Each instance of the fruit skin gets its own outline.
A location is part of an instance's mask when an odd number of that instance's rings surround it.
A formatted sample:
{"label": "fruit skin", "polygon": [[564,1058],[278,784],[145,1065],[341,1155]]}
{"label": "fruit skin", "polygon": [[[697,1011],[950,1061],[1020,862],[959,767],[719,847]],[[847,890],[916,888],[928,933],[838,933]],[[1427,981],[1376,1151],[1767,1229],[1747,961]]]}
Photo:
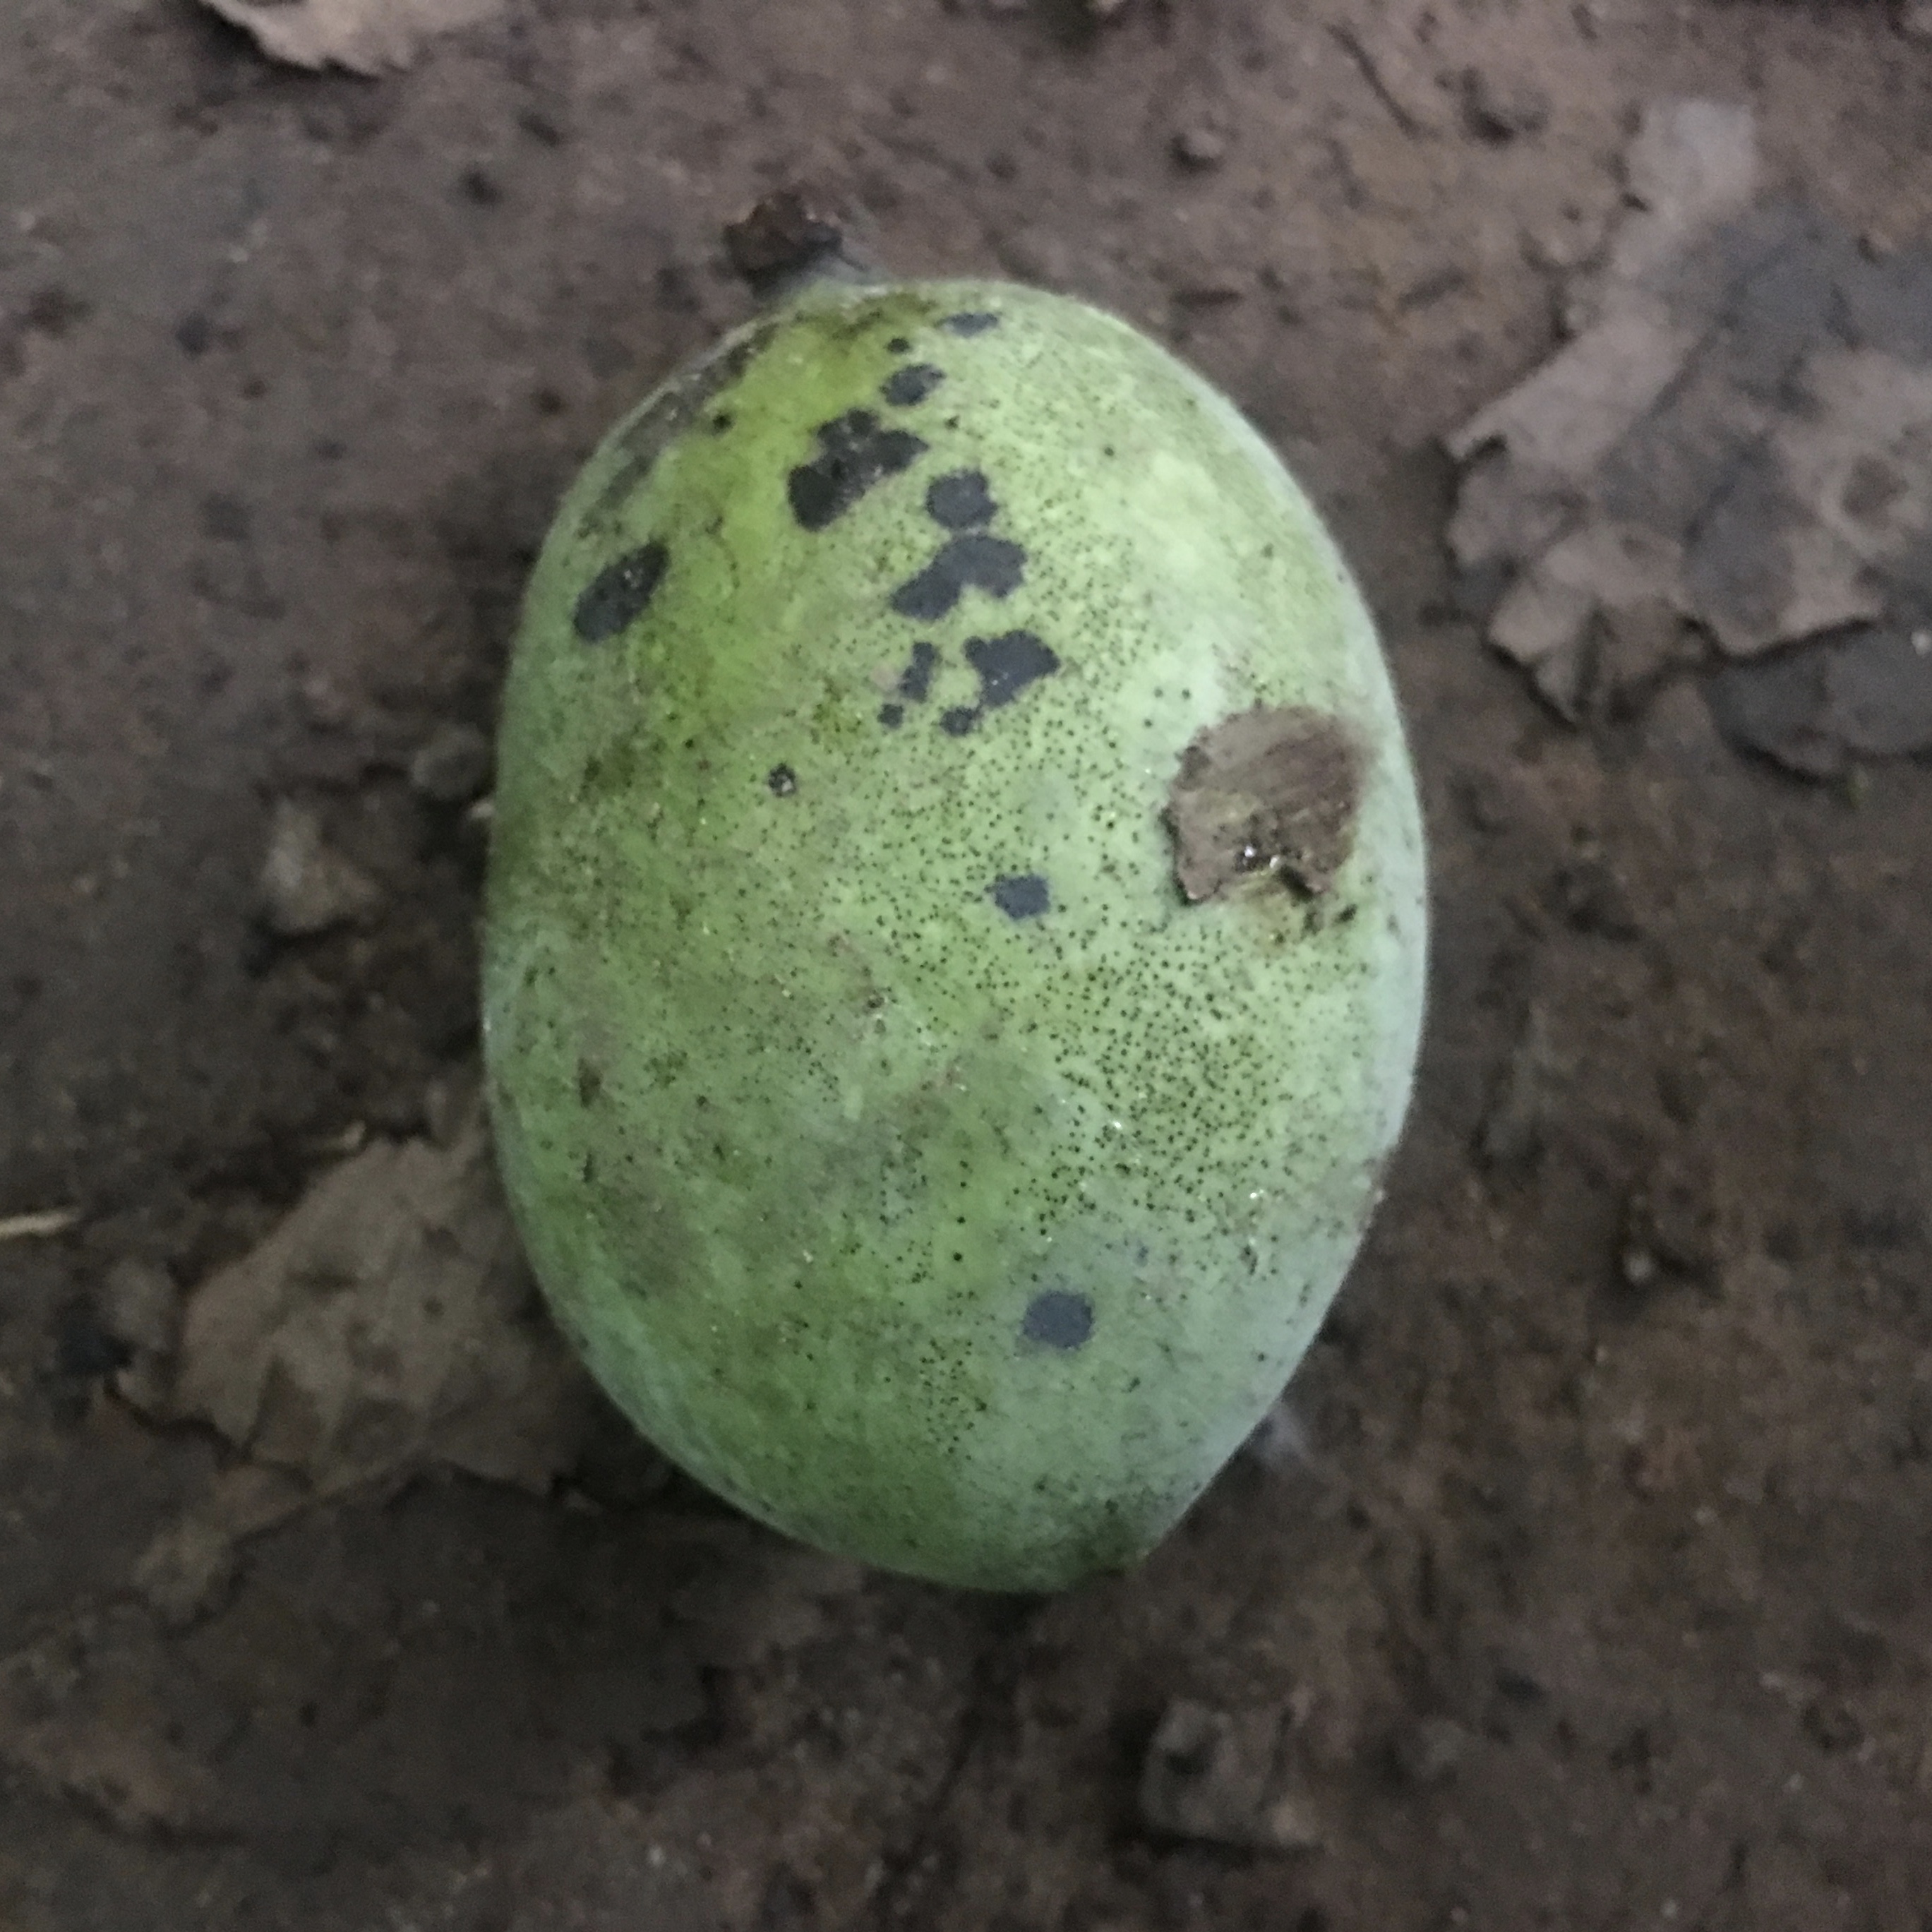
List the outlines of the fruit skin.
{"label": "fruit skin", "polygon": [[[747,1513],[819,1546],[949,1584],[1042,1592],[1131,1564],[1157,1542],[1255,1425],[1306,1349],[1358,1245],[1407,1105],[1422,1016],[1425,942],[1424,844],[1403,731],[1369,616],[1316,514],[1268,448],[1217,392],[1126,324],[1068,300],[1002,283],[814,285],[680,373],[610,434],[571,490],[534,572],[504,700],[484,951],[484,1045],[503,1175],[535,1268],[557,1318],[617,1405],[671,1458]],[[1194,903],[1178,884],[1178,782],[1225,723],[1261,705],[1332,755],[1326,853],[1233,878]]]}

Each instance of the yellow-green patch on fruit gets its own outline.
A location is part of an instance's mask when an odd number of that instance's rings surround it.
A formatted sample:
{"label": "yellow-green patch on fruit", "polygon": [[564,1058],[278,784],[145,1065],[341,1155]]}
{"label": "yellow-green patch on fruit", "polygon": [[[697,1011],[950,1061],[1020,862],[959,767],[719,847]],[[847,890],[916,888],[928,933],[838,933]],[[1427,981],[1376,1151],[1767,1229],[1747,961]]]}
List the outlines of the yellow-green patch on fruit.
{"label": "yellow-green patch on fruit", "polygon": [[483,974],[485,1051],[505,1180],[537,1274],[560,1321],[616,1403],[674,1460],[752,1515],[825,1547],[943,1582],[1030,1591],[1129,1564],[1154,1544],[1252,1429],[1303,1354],[1358,1247],[1407,1103],[1423,1006],[1423,844],[1403,733],[1371,623],[1333,544],[1276,458],[1217,392],[1126,324],[1071,301],[1000,283],[811,286],[671,380],[607,439],[570,493],[535,571],[504,701]]}

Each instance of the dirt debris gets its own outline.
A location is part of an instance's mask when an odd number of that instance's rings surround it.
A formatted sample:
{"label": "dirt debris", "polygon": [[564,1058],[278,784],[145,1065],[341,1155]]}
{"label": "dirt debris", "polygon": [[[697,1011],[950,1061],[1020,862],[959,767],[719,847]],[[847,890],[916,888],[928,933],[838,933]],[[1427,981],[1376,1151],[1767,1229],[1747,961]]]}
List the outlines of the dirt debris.
{"label": "dirt debris", "polygon": [[70,1799],[116,1830],[133,1835],[184,1836],[204,1828],[215,1807],[217,1786],[206,1768],[167,1736],[164,1713],[138,1684],[127,1682],[104,1697],[88,1681],[86,1640],[62,1634],[0,1661],[0,1762],[51,1796]]}

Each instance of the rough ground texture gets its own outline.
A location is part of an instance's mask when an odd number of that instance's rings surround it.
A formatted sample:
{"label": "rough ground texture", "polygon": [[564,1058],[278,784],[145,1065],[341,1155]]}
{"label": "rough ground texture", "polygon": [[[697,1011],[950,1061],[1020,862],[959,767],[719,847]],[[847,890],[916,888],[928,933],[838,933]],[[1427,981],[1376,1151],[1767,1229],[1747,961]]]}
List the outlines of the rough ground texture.
{"label": "rough ground texture", "polygon": [[[1923,1931],[1932,1898],[1932,784],[1910,760],[1808,787],[1729,749],[1688,675],[1573,730],[1484,649],[1444,561],[1454,476],[1438,441],[1550,353],[1557,283],[1614,214],[1634,110],[1690,93],[1754,106],[1768,172],[1885,250],[1932,225],[1932,46],[1876,5],[1132,0],[1099,32],[1067,9],[905,0],[522,0],[380,81],[289,71],[187,0],[14,0],[0,23],[0,1216],[72,1206],[74,1228],[0,1248],[0,1925],[16,1928],[942,1928],[942,1932],[1677,1926]],[[1141,1574],[1047,1604],[951,1596],[830,1564],[748,1528],[605,1432],[547,1498],[458,1474],[362,1488],[316,1507],[209,1484],[230,1449],[192,1423],[157,1430],[115,1392],[155,1301],[238,1256],[359,1137],[430,1132],[473,1048],[474,774],[416,756],[440,730],[488,724],[516,593],[556,496],[603,425],[742,307],[715,238],[755,190],[802,170],[849,194],[907,269],[1017,274],[1110,302],[1180,345],[1276,438],[1336,522],[1384,622],[1432,814],[1438,938],[1432,1030],[1413,1126],[1372,1247],[1295,1387],[1296,1422],[1232,1470]],[[334,868],[314,898],[262,904],[262,862],[285,800],[318,818]],[[158,1588],[154,1556],[214,1516],[254,1539]]]}

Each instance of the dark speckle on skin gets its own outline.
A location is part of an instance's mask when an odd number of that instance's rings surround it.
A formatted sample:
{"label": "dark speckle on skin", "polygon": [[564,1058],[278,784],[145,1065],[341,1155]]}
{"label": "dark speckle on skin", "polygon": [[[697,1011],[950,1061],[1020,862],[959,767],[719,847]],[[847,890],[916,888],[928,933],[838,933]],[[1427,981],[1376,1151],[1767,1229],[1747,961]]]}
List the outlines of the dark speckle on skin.
{"label": "dark speckle on skin", "polygon": [[985,311],[965,311],[942,318],[939,326],[956,336],[969,338],[978,335],[998,326],[1001,319],[997,314]]}
{"label": "dark speckle on skin", "polygon": [[710,419],[710,427],[713,434],[722,435],[732,427],[734,418],[728,411],[720,411]]}
{"label": "dark speckle on skin", "polygon": [[980,720],[980,712],[977,706],[951,707],[942,714],[940,721],[941,729],[949,735],[963,737],[973,730]]}
{"label": "dark speckle on skin", "polygon": [[1032,632],[1016,629],[994,638],[970,638],[964,646],[965,657],[981,679],[981,703],[986,708],[997,708],[1010,702],[1029,684],[1058,671],[1061,664],[1055,653]]}
{"label": "dark speckle on skin", "polygon": [[912,346],[910,339],[903,336],[896,336],[889,340],[886,346],[889,353],[902,355],[909,352]]}
{"label": "dark speckle on skin", "polygon": [[578,1063],[576,1084],[580,1104],[587,1108],[596,1102],[602,1091],[604,1077],[602,1070],[587,1058],[580,1057]]}
{"label": "dark speckle on skin", "polygon": [[766,783],[774,796],[784,797],[792,796],[797,790],[797,778],[793,769],[788,764],[780,764],[772,769],[766,776]]}
{"label": "dark speckle on skin", "polygon": [[928,620],[944,616],[954,608],[967,588],[978,588],[998,598],[1008,596],[1022,582],[1027,554],[1019,544],[982,532],[970,531],[950,538],[926,568],[895,590],[890,601],[893,611],[914,620]]}
{"label": "dark speckle on skin", "polygon": [[622,632],[646,609],[664,572],[669,556],[664,544],[653,540],[621,556],[599,573],[580,596],[574,609],[572,622],[576,636],[586,644],[604,642]]}
{"label": "dark speckle on skin", "polygon": [[904,472],[928,447],[922,440],[906,430],[885,428],[870,411],[855,410],[818,428],[819,454],[790,472],[787,490],[792,512],[802,527],[813,532],[826,529],[884,477]]}
{"label": "dark speckle on skin", "polygon": [[1090,1339],[1094,1324],[1092,1302],[1086,1295],[1054,1288],[1036,1294],[1027,1307],[1022,1324],[1022,1335],[1028,1342],[1064,1351],[1078,1349]]}
{"label": "dark speckle on skin", "polygon": [[904,707],[897,703],[887,702],[881,706],[878,714],[879,722],[888,729],[896,729],[904,722]]}
{"label": "dark speckle on skin", "polygon": [[968,530],[990,522],[998,508],[984,472],[974,470],[962,470],[936,479],[926,490],[926,506],[929,517],[944,527],[956,530]]}
{"label": "dark speckle on skin", "polygon": [[914,644],[910,661],[900,676],[896,688],[902,696],[915,701],[923,701],[928,697],[932,680],[938,662],[938,652],[932,643],[921,640]]}
{"label": "dark speckle on skin", "polygon": [[1040,916],[1051,909],[1048,882],[1040,874],[1002,875],[988,888],[991,898],[1001,911],[1016,921]]}
{"label": "dark speckle on skin", "polygon": [[880,393],[886,404],[901,407],[914,406],[928,398],[945,380],[944,371],[930,364],[913,364],[895,370],[881,386]]}

